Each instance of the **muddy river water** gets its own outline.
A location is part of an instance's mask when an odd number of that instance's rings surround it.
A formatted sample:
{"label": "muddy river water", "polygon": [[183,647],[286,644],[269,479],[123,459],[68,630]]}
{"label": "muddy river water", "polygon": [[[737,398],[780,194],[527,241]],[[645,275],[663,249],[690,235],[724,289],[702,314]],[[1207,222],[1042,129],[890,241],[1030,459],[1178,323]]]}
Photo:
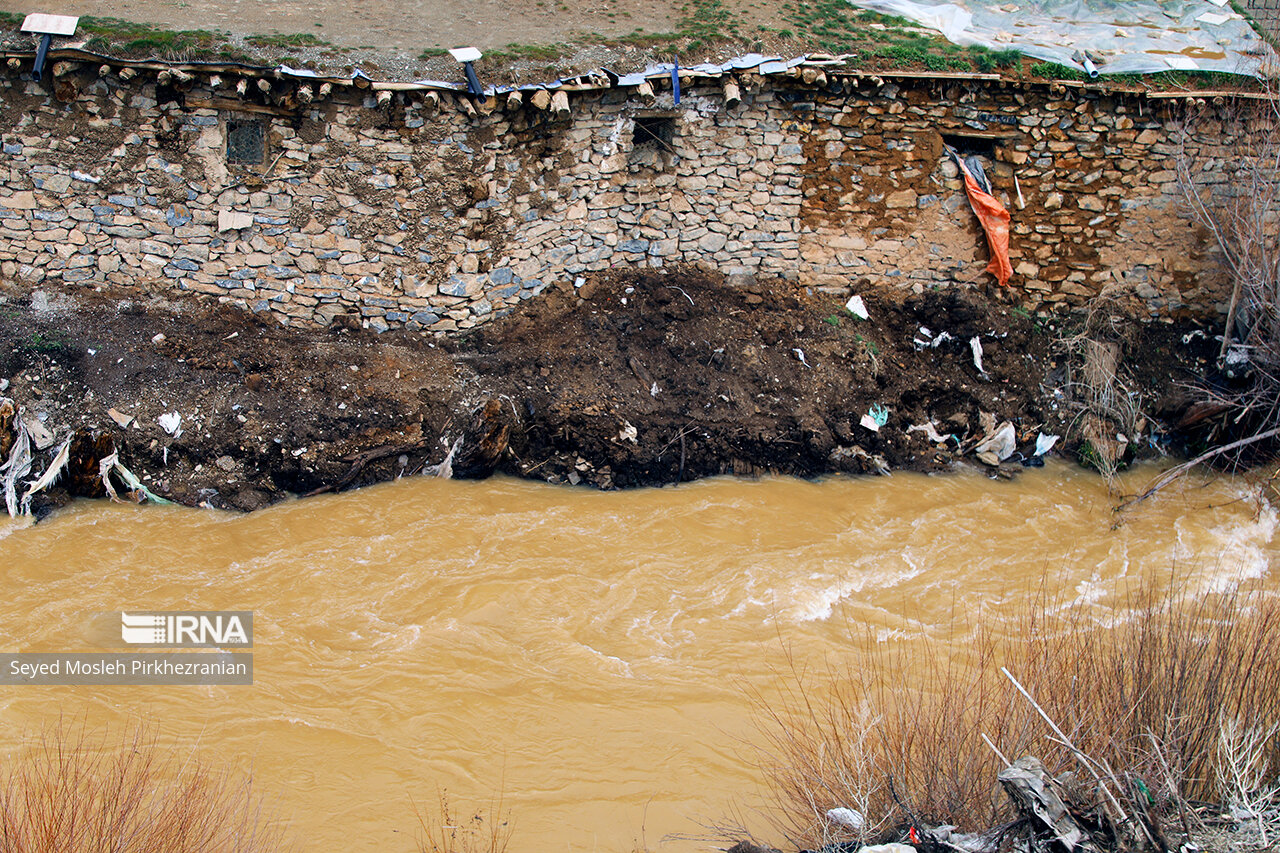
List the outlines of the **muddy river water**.
{"label": "muddy river water", "polygon": [[[748,691],[771,696],[785,648],[803,663],[837,659],[867,627],[886,643],[913,634],[942,635],[953,611],[981,608],[993,618],[1044,583],[1057,595],[1112,607],[1117,582],[1177,574],[1196,591],[1227,587],[1242,575],[1275,583],[1276,511],[1251,499],[1243,480],[1189,480],[1126,514],[1119,525],[1101,480],[1062,463],[1003,483],[970,473],[824,481],[714,479],[667,489],[604,493],[502,479],[474,483],[416,479],[277,506],[251,515],[82,502],[37,526],[0,520],[0,650],[61,651],[91,648],[91,614],[126,609],[255,611],[253,687],[0,687],[0,750],[15,750],[23,737],[63,713],[117,726],[142,716],[163,738],[250,770],[307,850],[413,850],[413,803],[430,806],[441,787],[462,807],[486,806],[499,790],[515,824],[511,849],[525,851],[695,850],[702,824],[755,801],[760,785],[744,744],[752,736]],[[1149,467],[1129,476],[1130,489],[1155,476]]]}

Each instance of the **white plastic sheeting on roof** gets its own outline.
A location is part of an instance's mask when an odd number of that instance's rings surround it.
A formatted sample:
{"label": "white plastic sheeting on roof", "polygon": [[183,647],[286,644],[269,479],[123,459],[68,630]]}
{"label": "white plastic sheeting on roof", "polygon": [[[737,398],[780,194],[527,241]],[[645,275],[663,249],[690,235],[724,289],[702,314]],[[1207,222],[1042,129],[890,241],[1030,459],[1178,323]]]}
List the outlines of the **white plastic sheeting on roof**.
{"label": "white plastic sheeting on roof", "polygon": [[1082,56],[1087,55],[1097,65],[1098,73],[1155,73],[1172,70],[1208,70],[1257,75],[1264,59],[1275,60],[1275,54],[1240,15],[1226,5],[1227,0],[963,0],[959,3],[930,0],[849,0],[853,5],[886,14],[904,17],[941,32],[948,40],[961,45],[982,45],[995,50],[1014,48],[1034,58],[1083,69]]}

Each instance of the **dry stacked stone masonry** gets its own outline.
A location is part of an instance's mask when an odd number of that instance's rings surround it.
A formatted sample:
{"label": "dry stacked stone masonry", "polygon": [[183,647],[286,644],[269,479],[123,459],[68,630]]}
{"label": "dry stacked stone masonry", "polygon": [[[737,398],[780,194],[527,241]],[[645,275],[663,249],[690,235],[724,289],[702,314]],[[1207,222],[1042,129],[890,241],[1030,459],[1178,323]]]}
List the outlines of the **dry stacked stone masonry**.
{"label": "dry stacked stone masonry", "polygon": [[[377,330],[402,327],[442,332],[473,327],[554,286],[569,287],[594,271],[692,264],[737,276],[777,277],[839,296],[876,284],[918,289],[981,280],[989,252],[944,144],[979,157],[1012,217],[1013,292],[1034,311],[1082,307],[1105,287],[1123,287],[1156,315],[1223,311],[1224,281],[1204,235],[1192,227],[1182,209],[1175,170],[1178,101],[1091,88],[982,79],[892,78],[830,72],[766,76],[746,72],[717,82],[688,79],[679,105],[659,80],[649,85],[497,96],[475,104],[463,96],[420,89],[336,86],[279,98],[288,81],[171,73],[61,63],[43,83],[12,72],[0,80],[0,279],[22,282],[106,283],[204,293],[293,324],[328,324],[346,314]],[[1219,136],[1189,142],[1225,155],[1232,140]]]}

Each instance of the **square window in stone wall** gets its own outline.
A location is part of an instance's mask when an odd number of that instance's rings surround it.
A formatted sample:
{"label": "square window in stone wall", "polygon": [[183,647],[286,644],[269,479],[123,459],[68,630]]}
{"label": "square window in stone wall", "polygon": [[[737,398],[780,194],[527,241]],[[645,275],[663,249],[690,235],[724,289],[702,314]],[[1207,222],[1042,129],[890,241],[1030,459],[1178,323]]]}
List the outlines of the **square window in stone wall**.
{"label": "square window in stone wall", "polygon": [[255,119],[246,120],[230,119],[227,122],[227,163],[242,165],[262,165],[265,161],[266,150],[265,141],[265,129],[262,121]]}
{"label": "square window in stone wall", "polygon": [[676,160],[675,140],[677,131],[677,117],[672,114],[637,115],[633,122],[632,143],[629,160],[632,165],[660,170],[664,170]]}
{"label": "square window in stone wall", "polygon": [[668,152],[673,152],[676,129],[676,117],[671,115],[651,115],[647,116],[636,116],[634,120],[633,139],[633,150],[643,148],[652,148]]}
{"label": "square window in stone wall", "polygon": [[1003,137],[985,134],[941,133],[943,144],[953,149],[962,157],[975,156],[990,158],[994,158],[997,144],[1004,141]]}

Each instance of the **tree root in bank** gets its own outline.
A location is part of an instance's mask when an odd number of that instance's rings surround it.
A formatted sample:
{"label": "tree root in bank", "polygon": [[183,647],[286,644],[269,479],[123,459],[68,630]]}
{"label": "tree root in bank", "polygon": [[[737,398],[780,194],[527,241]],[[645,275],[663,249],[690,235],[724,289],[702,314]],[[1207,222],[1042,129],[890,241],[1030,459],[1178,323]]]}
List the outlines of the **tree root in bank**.
{"label": "tree root in bank", "polygon": [[52,462],[42,475],[27,488],[21,500],[20,513],[24,515],[31,513],[31,498],[55,483],[68,466],[72,439],[68,438],[59,449]]}
{"label": "tree root in bank", "polygon": [[19,485],[35,465],[35,444],[16,404],[10,398],[0,398],[0,460],[0,489],[3,493],[6,510],[11,517],[32,514],[32,499],[61,481],[72,496],[99,497],[105,496],[116,501],[122,500],[113,476],[129,490],[129,498],[136,502],[171,503],[152,492],[120,461],[115,442],[109,433],[81,430],[74,431],[59,447],[50,463],[40,476],[29,482],[19,498]]}
{"label": "tree root in bank", "polygon": [[353,456],[344,457],[344,461],[349,461],[353,463],[347,473],[335,483],[317,488],[305,494],[306,497],[333,492],[338,492],[352,483],[369,463],[385,458],[418,451],[428,446],[429,442],[425,440],[420,440],[409,444],[393,445],[387,445],[372,449]]}
{"label": "tree root in bank", "polygon": [[3,491],[7,511],[11,517],[18,516],[21,506],[17,494],[17,483],[30,472],[33,461],[30,438],[25,425],[18,416],[16,404],[9,398],[2,398],[0,402],[0,458],[6,458],[0,466],[0,487]]}

